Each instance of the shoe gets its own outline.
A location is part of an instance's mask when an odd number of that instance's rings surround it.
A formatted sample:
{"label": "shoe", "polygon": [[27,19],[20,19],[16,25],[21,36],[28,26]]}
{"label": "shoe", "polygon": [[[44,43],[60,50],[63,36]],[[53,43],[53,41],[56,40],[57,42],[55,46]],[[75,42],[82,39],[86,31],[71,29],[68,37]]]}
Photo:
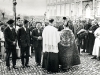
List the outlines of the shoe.
{"label": "shoe", "polygon": [[92,55],[92,53],[87,54],[90,55]]}
{"label": "shoe", "polygon": [[36,66],[40,66],[42,64],[38,63],[37,62]]}
{"label": "shoe", "polygon": [[94,58],[90,58],[92,59],[96,59],[96,56],[92,57]]}
{"label": "shoe", "polygon": [[85,51],[80,51],[83,53],[85,53]]}
{"label": "shoe", "polygon": [[23,66],[22,64],[22,68],[25,68],[24,64]]}
{"label": "shoe", "polygon": [[25,68],[25,65],[22,65],[22,68]]}
{"label": "shoe", "polygon": [[8,68],[6,69],[10,71],[12,69],[10,67],[6,67]]}
{"label": "shoe", "polygon": [[13,66],[14,69],[19,69],[15,66]]}
{"label": "shoe", "polygon": [[100,61],[100,57],[97,57],[97,60]]}
{"label": "shoe", "polygon": [[27,67],[31,67],[29,65],[25,65]]}
{"label": "shoe", "polygon": [[38,65],[39,66],[41,66],[40,62]]}

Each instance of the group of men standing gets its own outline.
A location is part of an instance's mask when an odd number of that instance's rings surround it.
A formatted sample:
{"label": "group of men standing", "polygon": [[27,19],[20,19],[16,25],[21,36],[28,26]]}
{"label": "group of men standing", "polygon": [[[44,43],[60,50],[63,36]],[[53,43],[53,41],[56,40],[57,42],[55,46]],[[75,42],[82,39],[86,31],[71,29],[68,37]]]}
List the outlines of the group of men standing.
{"label": "group of men standing", "polygon": [[[26,67],[29,67],[28,62],[29,64],[29,53],[30,39],[30,32],[28,28],[28,21],[26,20],[24,20],[24,24],[23,27],[21,27],[18,31],[17,33],[14,27],[14,20],[10,19],[7,23],[8,23],[8,25],[6,29],[4,31],[5,42],[6,54],[6,65],[8,70],[12,69],[10,67],[10,56],[12,52],[12,60],[13,68],[16,69],[17,69],[16,65],[16,61],[17,57],[16,49],[17,41],[19,46],[20,47],[21,53],[21,59],[23,69],[26,65]],[[24,59],[25,57],[26,61]]]}
{"label": "group of men standing", "polygon": [[29,64],[29,55],[30,57],[29,53],[30,45],[31,47],[30,40],[31,42],[30,38],[34,39],[33,40],[34,47],[35,51],[35,56],[36,64],[39,65],[41,64],[41,60],[42,44],[42,35],[41,24],[42,26],[41,22],[37,22],[36,25],[36,29],[33,29],[32,34],[32,38],[30,35],[30,30],[28,26],[29,26],[29,22],[28,20],[24,20],[24,21],[19,23],[23,24],[23,26],[21,27],[16,31],[14,27],[14,20],[10,19],[7,23],[9,25],[5,28],[4,33],[5,40],[6,56],[6,65],[8,70],[12,69],[10,67],[10,57],[12,53],[12,60],[13,68],[16,69],[17,69],[16,64],[17,55],[16,46],[18,45],[20,49],[21,54],[21,58],[22,68],[29,67],[30,67]]}
{"label": "group of men standing", "polygon": [[[78,40],[78,47],[80,52],[80,48],[84,49],[83,50],[82,52],[84,53],[85,52],[90,54],[88,55],[93,55],[92,52],[93,54],[93,49],[95,40],[95,36],[94,33],[99,26],[97,20],[96,19],[92,20],[88,19],[90,20],[84,21],[83,21],[82,26],[80,22],[80,27],[78,29],[76,38],[77,36]],[[97,58],[95,57],[91,58],[93,59]]]}
{"label": "group of men standing", "polygon": [[[29,58],[30,54],[29,56],[30,41],[31,36],[30,35],[30,29],[28,28],[29,24],[29,21],[28,20],[24,20],[23,22],[23,26],[21,27],[16,31],[14,27],[14,20],[10,19],[7,23],[8,23],[8,26],[5,28],[4,33],[5,40],[6,56],[6,65],[8,70],[12,69],[10,67],[10,57],[12,53],[12,60],[13,68],[16,69],[17,69],[16,64],[17,54],[16,47],[18,42],[18,45],[20,49],[21,54],[21,58],[22,68],[29,67],[30,67],[29,64]],[[42,35],[41,24],[42,26],[41,22],[37,22],[36,25],[36,29],[33,30],[32,35],[33,42],[35,45],[34,44],[35,52],[35,58],[37,65],[40,65],[41,61],[42,44]]]}

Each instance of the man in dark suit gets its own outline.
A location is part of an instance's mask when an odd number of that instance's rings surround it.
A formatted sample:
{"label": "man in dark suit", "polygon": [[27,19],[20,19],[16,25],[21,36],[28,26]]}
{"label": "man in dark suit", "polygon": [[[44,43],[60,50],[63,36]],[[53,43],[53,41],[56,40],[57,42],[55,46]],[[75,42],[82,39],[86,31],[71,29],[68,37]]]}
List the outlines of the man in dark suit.
{"label": "man in dark suit", "polygon": [[6,65],[8,70],[10,70],[10,56],[12,52],[12,60],[13,68],[16,69],[18,68],[14,65],[16,65],[16,56],[17,58],[16,51],[16,36],[17,38],[16,34],[17,36],[15,29],[14,27],[13,29],[14,22],[15,21],[11,19],[7,22],[9,26],[6,28],[4,32],[5,42],[6,54],[7,54],[6,59]]}
{"label": "man in dark suit", "polygon": [[32,34],[34,46],[35,52],[35,60],[37,64],[37,66],[41,64],[41,59],[42,45],[42,35],[41,24],[42,26],[41,22],[37,22],[36,25],[36,29],[33,30]]}
{"label": "man in dark suit", "polygon": [[34,51],[34,46],[32,37],[32,33],[33,29],[35,29],[36,28],[35,23],[30,24],[33,26],[30,26],[30,37],[31,35],[30,39],[31,43],[30,41],[31,45],[31,53],[35,52]]}
{"label": "man in dark suit", "polygon": [[58,27],[58,31],[60,31],[64,29],[63,25],[66,21],[67,24],[67,18],[65,17],[63,17],[63,24]]}
{"label": "man in dark suit", "polygon": [[[24,23],[23,27],[21,27],[18,31],[18,44],[21,49],[21,57],[22,67],[25,68],[25,66],[27,67],[31,67],[27,64],[29,63],[29,54],[30,40],[30,31],[28,27],[29,23],[28,25],[29,21],[25,20],[24,19]],[[26,61],[24,59],[25,57]]]}

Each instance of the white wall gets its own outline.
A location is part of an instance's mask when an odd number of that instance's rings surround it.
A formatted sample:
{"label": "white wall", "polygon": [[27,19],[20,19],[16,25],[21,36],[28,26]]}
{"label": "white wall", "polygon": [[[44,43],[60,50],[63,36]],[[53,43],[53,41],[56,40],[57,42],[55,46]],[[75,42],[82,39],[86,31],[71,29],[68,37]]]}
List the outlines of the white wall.
{"label": "white wall", "polygon": [[66,4],[66,11],[65,16],[70,16],[69,13],[69,4]]}
{"label": "white wall", "polygon": [[57,16],[60,16],[60,5],[57,5]]}
{"label": "white wall", "polygon": [[100,1],[96,2],[98,3],[97,6],[97,16],[100,16]]}
{"label": "white wall", "polygon": [[66,15],[64,14],[65,10],[65,7],[63,3],[61,6],[61,16],[62,16]]}

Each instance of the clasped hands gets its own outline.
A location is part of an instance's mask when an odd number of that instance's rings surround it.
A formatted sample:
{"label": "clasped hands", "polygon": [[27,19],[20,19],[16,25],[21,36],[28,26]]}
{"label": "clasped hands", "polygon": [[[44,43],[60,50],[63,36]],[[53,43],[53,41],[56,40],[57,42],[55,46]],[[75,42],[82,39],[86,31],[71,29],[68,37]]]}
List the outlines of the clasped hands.
{"label": "clasped hands", "polygon": [[13,44],[14,45],[17,43],[14,41]]}
{"label": "clasped hands", "polygon": [[41,40],[42,40],[42,37],[40,36],[36,39]]}
{"label": "clasped hands", "polygon": [[92,31],[89,31],[89,33],[92,33]]}

